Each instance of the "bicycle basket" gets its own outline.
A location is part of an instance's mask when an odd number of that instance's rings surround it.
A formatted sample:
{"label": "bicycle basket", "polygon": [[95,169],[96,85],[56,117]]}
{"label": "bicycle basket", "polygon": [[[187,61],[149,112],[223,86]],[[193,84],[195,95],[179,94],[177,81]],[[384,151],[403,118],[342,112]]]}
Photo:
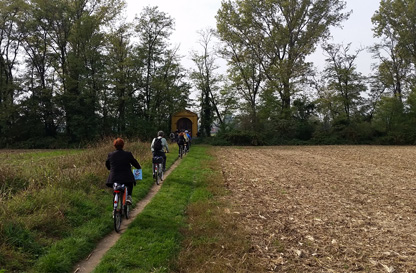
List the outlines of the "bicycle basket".
{"label": "bicycle basket", "polygon": [[161,156],[155,156],[154,155],[153,160],[152,162],[156,164],[163,163],[163,157]]}

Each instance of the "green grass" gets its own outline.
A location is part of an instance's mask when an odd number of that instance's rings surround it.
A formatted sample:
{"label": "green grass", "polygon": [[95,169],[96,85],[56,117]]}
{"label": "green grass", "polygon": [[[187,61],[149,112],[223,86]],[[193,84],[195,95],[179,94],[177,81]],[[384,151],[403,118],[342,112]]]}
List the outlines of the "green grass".
{"label": "green grass", "polygon": [[[87,256],[94,248],[96,243],[107,234],[113,230],[113,221],[111,216],[112,208],[111,204],[112,200],[112,195],[107,191],[103,197],[100,205],[101,209],[96,216],[95,221],[89,222],[85,225],[80,226],[80,228],[74,230],[72,234],[68,237],[55,244],[49,251],[49,252],[38,260],[34,267],[34,272],[70,272],[74,264],[81,259]],[[144,180],[138,181],[133,191],[133,199],[137,201],[146,196],[153,184],[153,180],[151,172],[151,164],[150,159],[142,163],[143,175]],[[84,208],[79,209],[78,213],[73,213],[78,219],[80,214],[91,211],[92,208],[84,203]],[[167,167],[171,166],[174,162],[176,157],[168,155],[167,162]]]}
{"label": "green grass", "polygon": [[[13,272],[71,272],[73,265],[92,251],[97,241],[113,230],[111,211],[112,196],[111,190],[104,185],[108,174],[104,163],[107,157],[107,153],[113,150],[112,144],[105,144],[81,151],[77,150],[64,154],[54,151],[29,153],[21,157],[14,155],[13,159],[16,164],[8,164],[7,160],[0,160],[0,271]],[[144,179],[135,188],[133,198],[138,200],[147,194],[152,184],[150,161],[151,156],[149,143],[129,143],[125,149],[132,151],[141,164],[144,170]],[[174,158],[168,156],[168,164],[173,164]],[[2,151],[2,159],[6,157]]]}
{"label": "green grass", "polygon": [[[75,264],[84,258],[92,251],[99,240],[113,230],[111,212],[112,193],[104,184],[108,173],[104,165],[108,152],[112,150],[110,145],[88,149],[80,153],[55,156],[46,153],[46,158],[37,157],[33,159],[21,158],[22,162],[34,162],[31,172],[14,173],[16,169],[11,169],[9,175],[21,176],[26,185],[18,191],[0,195],[0,271],[13,272],[71,272]],[[230,216],[224,214],[224,204],[218,201],[217,197],[226,195],[222,177],[208,146],[194,146],[189,154],[182,159],[180,165],[167,177],[158,193],[143,211],[132,223],[116,244],[103,258],[95,272],[193,272],[200,269],[201,265],[206,265],[203,272],[220,272],[231,263],[236,269],[239,265],[228,259],[233,256],[238,263],[240,257],[248,252],[249,247],[239,226]],[[149,143],[136,143],[128,146],[127,150],[132,151],[143,167],[143,180],[138,182],[133,193],[133,200],[137,201],[145,197],[154,183],[151,174]],[[177,145],[172,145],[167,164],[169,168],[177,158]],[[223,253],[229,251],[226,259],[217,257],[219,252]],[[246,273],[250,265],[243,264]]]}
{"label": "green grass", "polygon": [[172,262],[178,254],[181,248],[181,244],[183,237],[181,230],[185,228],[187,223],[185,211],[190,202],[209,197],[209,193],[203,189],[204,185],[203,183],[204,179],[210,172],[208,168],[204,167],[206,161],[211,159],[206,152],[208,148],[200,146],[194,146],[189,154],[183,158],[178,168],[175,169],[164,182],[162,187],[158,193],[143,211],[132,223],[113,248],[108,251],[94,272],[169,272]]}

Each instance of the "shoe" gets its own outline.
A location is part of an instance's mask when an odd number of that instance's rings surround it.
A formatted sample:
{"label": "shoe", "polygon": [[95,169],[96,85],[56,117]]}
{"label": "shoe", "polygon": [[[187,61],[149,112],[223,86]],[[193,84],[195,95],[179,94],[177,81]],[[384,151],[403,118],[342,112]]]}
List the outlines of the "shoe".
{"label": "shoe", "polygon": [[131,195],[128,195],[126,201],[126,202],[128,205],[132,205],[132,199]]}

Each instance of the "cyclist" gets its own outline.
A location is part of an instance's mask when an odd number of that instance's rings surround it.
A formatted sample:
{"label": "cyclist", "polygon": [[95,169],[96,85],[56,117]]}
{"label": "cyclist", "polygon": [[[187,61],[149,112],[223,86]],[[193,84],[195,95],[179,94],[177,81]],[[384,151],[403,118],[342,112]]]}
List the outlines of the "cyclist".
{"label": "cyclist", "polygon": [[123,150],[124,144],[124,140],[118,137],[113,143],[116,150],[108,154],[108,157],[105,164],[110,173],[106,183],[107,187],[112,187],[114,183],[122,183],[126,185],[128,193],[127,199],[126,201],[132,205],[132,197],[133,185],[137,185],[132,172],[131,165],[138,169],[141,169],[140,163],[136,160],[131,152],[125,151]]}
{"label": "cyclist", "polygon": [[[185,141],[184,132],[180,132],[178,136],[177,145],[178,143],[179,150],[179,154],[181,150],[182,147],[182,151],[184,151],[184,147]],[[180,153],[178,156],[180,157]]]}
{"label": "cyclist", "polygon": [[164,132],[159,130],[157,138],[154,138],[151,144],[151,149],[153,156],[162,156],[164,160],[163,163],[163,171],[167,170],[166,169],[166,157],[165,150],[167,154],[168,153],[169,153],[168,143],[164,137]]}
{"label": "cyclist", "polygon": [[187,146],[188,152],[190,150],[191,142],[191,137],[188,131],[189,130],[185,130],[185,133],[188,140],[187,141]]}
{"label": "cyclist", "polygon": [[175,133],[173,132],[171,132],[169,136],[170,140],[170,143],[173,143],[175,140]]}

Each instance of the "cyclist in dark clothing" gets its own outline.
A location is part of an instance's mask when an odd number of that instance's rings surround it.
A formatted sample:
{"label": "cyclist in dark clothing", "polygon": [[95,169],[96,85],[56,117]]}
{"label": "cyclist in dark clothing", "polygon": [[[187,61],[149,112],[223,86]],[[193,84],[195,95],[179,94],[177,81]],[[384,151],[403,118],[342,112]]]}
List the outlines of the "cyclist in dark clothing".
{"label": "cyclist in dark clothing", "polygon": [[132,203],[131,194],[132,196],[133,187],[136,183],[131,168],[133,166],[138,169],[141,169],[139,162],[135,159],[131,152],[125,151],[123,150],[124,142],[122,138],[118,138],[113,142],[116,151],[109,153],[105,164],[110,173],[106,183],[107,187],[112,187],[114,183],[118,183],[125,184],[127,188],[128,194],[127,198],[127,202]]}
{"label": "cyclist in dark clothing", "polygon": [[[184,151],[185,139],[184,134],[185,134],[184,132],[180,132],[178,136],[177,145],[178,143],[179,149],[179,154],[181,150],[182,148],[182,151]],[[178,156],[180,157],[180,153]]]}

